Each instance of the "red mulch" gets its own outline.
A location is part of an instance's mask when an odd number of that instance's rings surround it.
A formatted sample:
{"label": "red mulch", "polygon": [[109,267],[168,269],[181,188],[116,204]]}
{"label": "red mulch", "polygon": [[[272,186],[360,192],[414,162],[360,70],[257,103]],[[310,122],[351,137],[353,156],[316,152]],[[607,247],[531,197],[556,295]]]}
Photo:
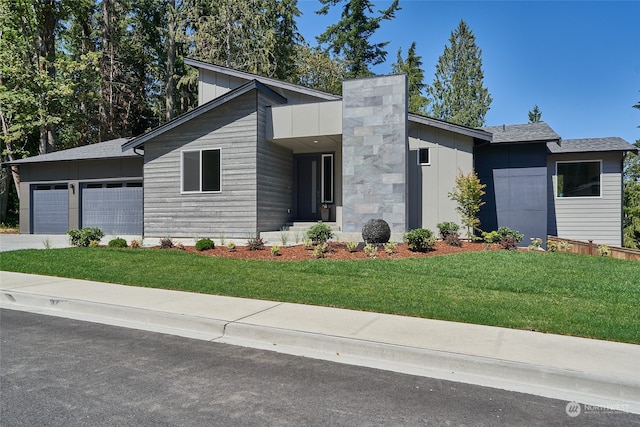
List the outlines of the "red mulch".
{"label": "red mulch", "polygon": [[[244,259],[256,259],[284,261],[293,261],[314,259],[313,252],[301,245],[281,246],[279,256],[272,256],[270,246],[266,246],[261,250],[250,251],[244,246],[237,246],[234,251],[229,251],[225,246],[217,246],[213,249],[199,252],[192,246],[185,247],[185,251],[211,256]],[[387,254],[381,246],[378,250],[376,259],[395,259],[424,257],[466,252],[473,252],[487,250],[486,243],[477,243],[463,242],[462,247],[447,246],[444,242],[438,241],[435,246],[435,250],[426,253],[409,251],[407,244],[399,244],[393,254]],[[363,250],[362,243],[356,252],[348,252],[345,243],[329,242],[330,250],[325,255],[325,259],[340,260],[368,259],[368,255]],[[495,246],[489,250],[498,250]]]}

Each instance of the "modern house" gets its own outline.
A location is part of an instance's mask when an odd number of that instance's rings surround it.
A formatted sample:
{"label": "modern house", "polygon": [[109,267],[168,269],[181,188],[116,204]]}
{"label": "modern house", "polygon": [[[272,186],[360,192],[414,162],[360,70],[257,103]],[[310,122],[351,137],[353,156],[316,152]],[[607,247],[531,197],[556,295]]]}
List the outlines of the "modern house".
{"label": "modern house", "polygon": [[456,174],[476,170],[487,187],[486,204],[481,212],[482,228],[489,231],[503,225],[523,231],[527,237],[544,237],[547,233],[575,239],[589,239],[620,246],[622,207],[622,159],[625,152],[636,149],[620,138],[564,141],[544,123],[475,129],[407,112],[407,83],[404,74],[344,81],[342,97],[196,60],[184,61],[199,70],[199,107],[145,134],[129,140],[115,140],[16,161],[21,173],[21,233],[63,233],[71,229],[97,225],[108,234],[182,237],[186,238],[223,236],[238,239],[279,229],[295,221],[316,222],[325,211],[347,239],[359,239],[361,228],[368,219],[381,218],[388,222],[396,240],[408,229],[420,227],[434,229],[440,221],[461,221],[448,194],[454,187]]}

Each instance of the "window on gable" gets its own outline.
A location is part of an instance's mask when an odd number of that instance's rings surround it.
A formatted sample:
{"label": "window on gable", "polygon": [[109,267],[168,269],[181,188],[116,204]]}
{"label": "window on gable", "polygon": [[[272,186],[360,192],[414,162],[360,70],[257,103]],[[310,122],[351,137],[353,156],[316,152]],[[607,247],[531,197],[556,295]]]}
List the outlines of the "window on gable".
{"label": "window on gable", "polygon": [[583,162],[556,162],[557,180],[557,197],[561,198],[574,197],[599,197],[601,194],[601,161],[585,161]]}
{"label": "window on gable", "polygon": [[213,149],[210,150],[182,151],[182,192],[221,192],[221,149]]}
{"label": "window on gable", "polygon": [[430,153],[429,148],[420,148],[419,151],[419,156],[418,161],[420,165],[430,165]]}

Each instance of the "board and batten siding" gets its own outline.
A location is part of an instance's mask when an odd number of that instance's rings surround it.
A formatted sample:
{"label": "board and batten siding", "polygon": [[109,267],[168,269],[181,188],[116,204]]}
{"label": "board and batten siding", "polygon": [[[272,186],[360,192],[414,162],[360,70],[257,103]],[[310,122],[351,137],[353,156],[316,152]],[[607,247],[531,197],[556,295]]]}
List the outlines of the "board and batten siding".
{"label": "board and batten siding", "polygon": [[[437,223],[451,221],[461,225],[460,215],[455,211],[457,204],[448,197],[448,193],[454,188],[456,176],[460,171],[467,174],[473,170],[473,138],[433,127],[416,123],[410,122],[409,131],[409,228],[427,228],[437,233]],[[420,148],[429,148],[430,165],[418,165],[418,153]]]}
{"label": "board and batten siding", "polygon": [[[595,243],[621,247],[622,231],[622,178],[621,174],[622,158],[620,153],[601,152],[603,153],[577,153],[549,155],[547,164],[548,176],[548,234],[564,238],[583,241],[593,240]],[[601,178],[601,197],[557,198],[557,187],[556,162],[565,161],[602,161]]]}
{"label": "board and batten siding", "polygon": [[274,101],[258,92],[257,157],[257,231],[275,231],[279,230],[293,219],[291,215],[293,204],[293,152],[288,149],[268,141],[266,137],[267,129],[267,107],[273,105]]}
{"label": "board and batten siding", "polygon": [[[257,128],[256,91],[251,91],[193,119],[145,143],[144,231],[146,236],[163,237],[204,238],[246,238],[255,234],[257,229],[256,206],[257,201],[256,160]],[[197,149],[221,149],[221,192],[181,194],[181,151]]]}

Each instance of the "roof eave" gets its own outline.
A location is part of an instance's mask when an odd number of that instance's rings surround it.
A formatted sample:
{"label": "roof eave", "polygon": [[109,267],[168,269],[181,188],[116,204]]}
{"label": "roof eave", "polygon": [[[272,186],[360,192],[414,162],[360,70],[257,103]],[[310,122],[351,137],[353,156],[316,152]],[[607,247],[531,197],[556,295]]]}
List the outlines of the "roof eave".
{"label": "roof eave", "polygon": [[444,121],[412,113],[409,113],[408,117],[410,121],[427,125],[452,132],[464,134],[464,135],[478,139],[491,142],[492,140],[492,134],[483,130],[468,127]]}

